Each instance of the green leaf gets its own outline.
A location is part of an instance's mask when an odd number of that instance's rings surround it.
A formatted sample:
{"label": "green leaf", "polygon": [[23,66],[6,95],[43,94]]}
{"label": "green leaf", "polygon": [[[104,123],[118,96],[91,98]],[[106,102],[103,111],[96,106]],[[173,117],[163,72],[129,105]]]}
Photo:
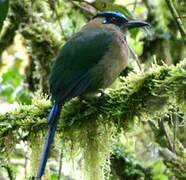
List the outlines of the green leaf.
{"label": "green leaf", "polygon": [[166,174],[166,167],[163,161],[164,160],[159,160],[154,163],[152,171],[153,177],[152,179],[155,180],[168,180],[168,176]]}
{"label": "green leaf", "polygon": [[111,3],[107,2],[95,2],[91,4],[97,9],[101,11],[118,11],[122,13],[130,19],[134,18],[133,17],[133,16],[127,8],[121,5]]}
{"label": "green leaf", "polygon": [[20,91],[20,95],[19,93],[17,97],[18,102],[20,102],[22,104],[31,105],[32,101],[32,99],[28,92],[24,91],[22,91],[21,93]]}
{"label": "green leaf", "polygon": [[4,86],[4,88],[2,92],[1,91],[1,96],[6,98],[9,103],[10,101],[10,103],[14,101],[14,99],[12,95],[14,91],[14,88],[10,85],[6,85],[8,86]]}
{"label": "green leaf", "polygon": [[3,24],[4,21],[7,15],[9,6],[9,0],[0,0],[0,31],[1,31]]}
{"label": "green leaf", "polygon": [[2,75],[2,83],[5,84],[10,83],[15,87],[21,86],[20,85],[22,81],[22,75],[19,73],[18,68],[17,70],[14,66],[10,68],[7,72]]}

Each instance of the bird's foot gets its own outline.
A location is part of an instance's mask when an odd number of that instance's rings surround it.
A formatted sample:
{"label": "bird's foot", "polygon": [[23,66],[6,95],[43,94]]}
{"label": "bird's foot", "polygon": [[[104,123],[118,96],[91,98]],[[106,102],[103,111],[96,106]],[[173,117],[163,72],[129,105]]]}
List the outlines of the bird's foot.
{"label": "bird's foot", "polygon": [[106,92],[105,94],[104,90],[100,89],[96,92],[98,93],[95,93],[87,94],[79,96],[79,100],[82,102],[87,102],[85,103],[93,104],[99,100],[101,96],[102,97],[105,96]]}

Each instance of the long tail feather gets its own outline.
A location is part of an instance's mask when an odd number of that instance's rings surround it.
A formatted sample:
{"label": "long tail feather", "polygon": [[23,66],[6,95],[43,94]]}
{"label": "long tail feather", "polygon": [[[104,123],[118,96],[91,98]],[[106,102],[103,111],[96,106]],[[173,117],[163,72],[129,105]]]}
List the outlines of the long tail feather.
{"label": "long tail feather", "polygon": [[48,121],[49,124],[53,124],[53,121],[55,121],[57,115],[60,110],[60,108],[58,104],[56,103],[55,103],[52,108],[49,114]]}
{"label": "long tail feather", "polygon": [[60,113],[61,109],[61,108],[58,104],[54,104],[52,108],[48,118],[49,128],[48,134],[46,138],[45,143],[42,154],[39,167],[38,170],[36,179],[39,180],[40,180],[44,173],[48,157],[50,149],[54,139],[55,133],[57,126]]}

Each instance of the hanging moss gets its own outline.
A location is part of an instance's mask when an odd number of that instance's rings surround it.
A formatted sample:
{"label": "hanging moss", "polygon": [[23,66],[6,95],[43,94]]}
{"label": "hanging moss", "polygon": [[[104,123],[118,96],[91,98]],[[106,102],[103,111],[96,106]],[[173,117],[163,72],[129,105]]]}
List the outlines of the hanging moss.
{"label": "hanging moss", "polygon": [[36,134],[32,134],[32,135],[29,139],[29,146],[31,149],[31,155],[30,157],[31,161],[31,165],[32,169],[31,172],[33,173],[30,175],[34,177],[36,175],[37,169],[39,165],[40,160],[40,156],[37,155],[41,154],[42,150],[42,143],[40,143],[44,141],[43,134],[39,133]]}
{"label": "hanging moss", "polygon": [[[76,155],[81,152],[82,154],[83,159],[83,163],[84,179],[91,180],[101,180],[107,177],[109,177],[110,167],[109,161],[108,161],[110,156],[113,138],[114,135],[116,131],[116,129],[112,123],[108,123],[106,124],[102,123],[101,116],[98,120],[90,118],[88,122],[87,121],[87,126],[80,128],[73,129],[69,128],[65,130],[62,136],[64,142],[63,144],[72,146],[73,144],[73,148],[68,148],[71,149],[71,153]],[[68,143],[71,142],[70,144]]]}

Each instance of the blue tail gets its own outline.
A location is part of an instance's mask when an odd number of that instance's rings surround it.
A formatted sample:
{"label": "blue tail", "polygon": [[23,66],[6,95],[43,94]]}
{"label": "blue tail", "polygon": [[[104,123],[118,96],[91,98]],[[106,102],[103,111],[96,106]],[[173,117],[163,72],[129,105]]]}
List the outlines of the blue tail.
{"label": "blue tail", "polygon": [[54,122],[56,118],[56,116],[58,113],[59,110],[60,112],[59,105],[56,103],[55,103],[52,108],[49,114],[48,121],[49,124],[53,124],[53,120]]}
{"label": "blue tail", "polygon": [[61,106],[59,104],[55,103],[52,108],[48,118],[49,128],[48,134],[46,138],[45,143],[42,154],[39,167],[38,170],[36,179],[39,180],[40,180],[44,173],[50,149],[54,139],[55,133],[57,126],[60,113],[61,109]]}

